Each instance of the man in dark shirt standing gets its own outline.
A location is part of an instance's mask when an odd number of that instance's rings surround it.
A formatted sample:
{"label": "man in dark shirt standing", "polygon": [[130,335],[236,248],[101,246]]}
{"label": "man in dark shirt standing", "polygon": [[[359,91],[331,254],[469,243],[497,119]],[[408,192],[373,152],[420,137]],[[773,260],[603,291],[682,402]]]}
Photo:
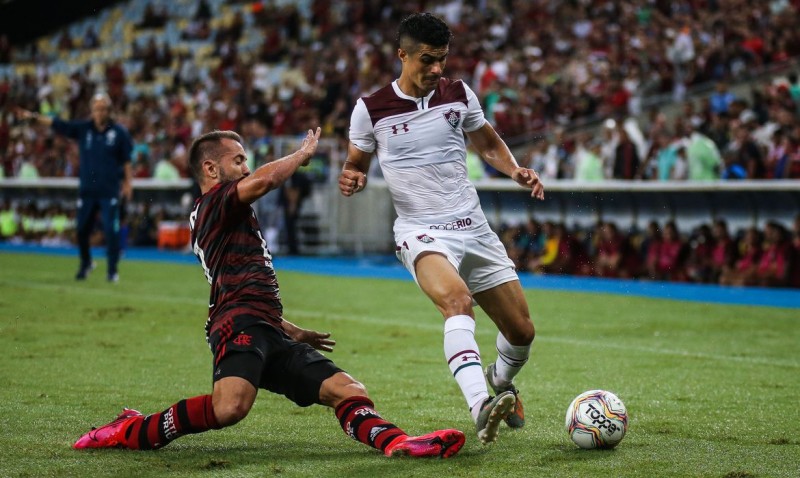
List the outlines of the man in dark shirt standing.
{"label": "man in dark shirt standing", "polygon": [[128,129],[110,119],[111,101],[107,93],[94,94],[91,100],[91,119],[67,121],[37,114],[26,110],[18,110],[18,115],[23,119],[50,126],[54,131],[78,142],[80,155],[78,212],[77,217],[77,236],[80,253],[80,266],[76,276],[76,280],[84,280],[93,267],[90,246],[90,236],[95,224],[96,212],[100,209],[107,249],[107,278],[109,282],[117,282],[119,278],[117,267],[120,253],[120,204],[122,198],[129,201],[132,196],[131,139]]}
{"label": "man in dark shirt standing", "polygon": [[249,172],[241,137],[232,131],[215,131],[196,138],[189,151],[190,168],[202,191],[190,216],[191,243],[211,287],[206,335],[213,354],[213,393],[182,400],[160,413],[146,416],[127,408],[111,423],[86,433],[73,445],[76,449],[118,447],[133,449],[159,449],[180,436],[234,425],[248,414],[260,388],[286,397],[302,407],[318,403],[333,408],[342,428],[349,436],[390,456],[396,455],[449,457],[458,452],[466,440],[462,432],[450,428],[414,438],[376,413],[364,386],[339,368],[317,350],[331,351],[334,344],[329,334],[300,328],[285,319],[272,259],[251,204],[271,190],[280,187],[302,165],[307,164],[317,148],[320,130],[309,130],[299,151]]}

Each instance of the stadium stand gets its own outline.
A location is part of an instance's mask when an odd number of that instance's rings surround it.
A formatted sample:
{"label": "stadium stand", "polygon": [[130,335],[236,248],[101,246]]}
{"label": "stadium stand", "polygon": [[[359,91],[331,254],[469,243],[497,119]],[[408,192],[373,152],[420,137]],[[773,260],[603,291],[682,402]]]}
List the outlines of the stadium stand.
{"label": "stadium stand", "polygon": [[[186,151],[191,138],[209,129],[235,129],[248,139],[254,166],[279,155],[277,138],[290,138],[319,123],[330,142],[325,157],[303,173],[312,179],[300,238],[315,252],[333,224],[323,222],[328,172],[339,168],[353,102],[397,74],[393,33],[401,16],[424,6],[445,17],[457,35],[448,62],[448,75],[466,80],[481,98],[487,117],[514,148],[520,161],[535,168],[546,181],[571,180],[581,184],[613,180],[643,182],[766,180],[792,181],[800,178],[800,83],[797,78],[800,36],[795,19],[800,9],[800,1],[597,1],[593,2],[507,1],[364,2],[316,0],[255,2],[230,0],[132,0],[118,3],[27,44],[12,44],[0,34],[0,176],[26,179],[76,176],[77,147],[64,139],[16,122],[12,110],[18,106],[69,119],[88,116],[88,98],[97,90],[107,91],[114,100],[118,119],[133,132],[135,177],[187,184]],[[556,218],[498,215],[496,223],[511,250],[529,242],[526,227],[556,230],[571,243],[559,249],[583,252],[597,264],[598,252],[622,248],[632,254],[615,267],[577,267],[579,273],[716,282],[723,274],[698,260],[716,239],[703,228],[713,228],[707,216],[675,224],[680,241],[671,259],[660,257],[661,269],[647,266],[651,254],[640,246],[650,244],[625,207],[596,221],[594,215],[569,227]],[[41,240],[41,232],[26,232],[23,217],[53,216],[48,204],[8,201],[4,209],[23,226],[5,239]],[[775,223],[786,237],[794,226],[794,252],[789,254],[784,279],[766,281],[778,286],[797,281],[798,231],[789,204]],[[528,243],[519,267],[551,273],[576,272],[572,267],[533,265]],[[624,246],[599,245],[600,232],[616,225]],[[166,221],[180,219],[181,207],[155,207],[148,211]],[[742,242],[748,220],[733,216],[729,225],[733,239]],[[482,166],[471,172],[478,182],[494,181],[495,172]],[[790,202],[796,200],[798,187],[784,184]],[[666,230],[672,217],[661,217],[656,225]],[[764,220],[750,223],[762,229],[775,229]],[[135,204],[133,220],[145,210]],[[152,238],[151,232],[142,232],[134,237]],[[143,223],[158,226],[150,217]],[[3,199],[13,199],[5,188]]]}

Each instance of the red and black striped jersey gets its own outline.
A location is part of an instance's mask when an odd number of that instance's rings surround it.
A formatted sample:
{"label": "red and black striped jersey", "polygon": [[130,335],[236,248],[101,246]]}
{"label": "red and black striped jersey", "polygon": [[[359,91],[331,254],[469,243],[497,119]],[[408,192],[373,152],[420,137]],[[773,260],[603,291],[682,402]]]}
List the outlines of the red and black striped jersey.
{"label": "red and black striped jersey", "polygon": [[237,191],[238,180],[214,186],[197,200],[190,216],[191,240],[193,250],[204,270],[205,275],[210,285],[209,316],[206,325],[206,335],[210,345],[217,344],[225,340],[227,334],[239,332],[222,323],[232,324],[229,319],[235,319],[237,329],[264,322],[279,328],[282,320],[282,307],[276,275],[272,265],[272,259],[262,234],[254,211],[250,205],[240,201]]}

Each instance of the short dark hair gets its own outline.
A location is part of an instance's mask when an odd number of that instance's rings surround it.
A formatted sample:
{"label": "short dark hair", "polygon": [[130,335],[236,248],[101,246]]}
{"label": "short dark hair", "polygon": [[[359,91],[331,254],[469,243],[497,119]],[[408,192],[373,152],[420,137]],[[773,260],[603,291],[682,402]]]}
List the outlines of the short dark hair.
{"label": "short dark hair", "polygon": [[416,44],[425,44],[434,47],[443,47],[448,45],[453,36],[447,24],[440,18],[430,13],[415,13],[406,17],[402,20],[398,29],[397,42],[402,49],[404,42],[411,40]]}
{"label": "short dark hair", "polygon": [[205,159],[210,156],[215,160],[217,149],[222,139],[231,139],[243,145],[243,141],[239,134],[233,131],[226,131],[214,130],[200,136],[193,141],[189,151],[189,165],[190,171],[196,180],[201,183],[203,182],[202,168],[202,164]]}

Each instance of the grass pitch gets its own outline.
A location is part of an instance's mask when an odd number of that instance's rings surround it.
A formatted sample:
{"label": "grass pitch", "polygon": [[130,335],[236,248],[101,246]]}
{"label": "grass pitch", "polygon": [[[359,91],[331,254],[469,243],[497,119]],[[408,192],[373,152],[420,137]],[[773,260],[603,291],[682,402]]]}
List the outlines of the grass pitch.
{"label": "grass pitch", "polygon": [[[800,312],[789,309],[729,306],[581,293],[526,291],[538,333],[531,361],[516,381],[526,403],[527,426],[518,432],[504,428],[497,443],[485,448],[478,443],[464,401],[443,360],[442,324],[437,312],[411,281],[337,278],[282,272],[276,259],[287,318],[305,327],[331,331],[338,343],[331,357],[367,386],[379,412],[411,433],[419,434],[447,426],[465,430],[468,442],[456,458],[446,460],[389,459],[344,436],[330,409],[322,407],[298,408],[282,397],[262,391],[250,415],[235,427],[181,438],[158,452],[137,452],[122,450],[74,451],[69,446],[91,426],[106,423],[125,405],[152,414],[183,398],[210,392],[211,355],[203,337],[209,291],[198,265],[122,261],[120,284],[106,284],[103,264],[86,282],[73,282],[76,258],[0,253],[0,384],[0,477],[100,476],[413,477],[566,476],[583,477],[800,477],[800,423],[797,406],[800,395]],[[582,451],[572,444],[564,430],[564,413],[574,395],[594,387],[614,391],[626,404],[630,417],[628,434],[615,451]],[[477,337],[486,364],[494,360],[495,328],[479,311]]]}

